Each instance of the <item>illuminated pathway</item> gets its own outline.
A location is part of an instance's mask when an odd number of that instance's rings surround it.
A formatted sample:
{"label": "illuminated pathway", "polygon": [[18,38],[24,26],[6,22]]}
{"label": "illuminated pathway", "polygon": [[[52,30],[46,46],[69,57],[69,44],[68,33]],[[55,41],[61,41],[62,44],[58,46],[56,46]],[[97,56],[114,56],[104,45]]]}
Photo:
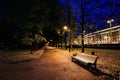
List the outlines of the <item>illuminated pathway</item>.
{"label": "illuminated pathway", "polygon": [[33,60],[28,62],[23,62],[14,64],[2,63],[0,60],[0,80],[106,80],[101,78],[103,78],[103,75],[102,77],[100,76],[96,76],[87,70],[80,66],[72,62],[71,61],[68,51],[58,49],[54,48],[49,48],[48,50],[48,46],[45,51],[41,57],[37,60]]}

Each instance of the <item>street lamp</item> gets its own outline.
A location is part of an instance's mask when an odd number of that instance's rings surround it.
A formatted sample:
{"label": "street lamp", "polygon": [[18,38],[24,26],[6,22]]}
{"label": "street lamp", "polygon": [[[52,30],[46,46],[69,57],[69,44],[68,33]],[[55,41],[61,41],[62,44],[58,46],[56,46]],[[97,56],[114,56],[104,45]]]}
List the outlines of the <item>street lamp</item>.
{"label": "street lamp", "polygon": [[67,25],[66,27],[65,25],[63,28],[65,31],[64,35],[65,33],[65,49],[67,49],[67,43],[66,39],[67,35],[66,32],[68,29]]}
{"label": "street lamp", "polygon": [[110,24],[110,29],[112,25],[112,23],[114,20],[115,19],[111,19],[106,22]]}
{"label": "street lamp", "polygon": [[66,36],[67,38],[67,33],[65,32],[68,32],[69,46],[69,52],[71,52],[72,45],[71,44],[71,33],[70,26],[68,29],[68,26],[64,26],[63,28],[65,31],[64,35],[65,33],[65,49],[67,49],[67,41]]}
{"label": "street lamp", "polygon": [[[111,19],[106,22],[110,25],[110,38],[111,38],[112,38],[112,22],[114,22],[114,19]],[[112,40],[110,39],[110,40],[110,44]]]}

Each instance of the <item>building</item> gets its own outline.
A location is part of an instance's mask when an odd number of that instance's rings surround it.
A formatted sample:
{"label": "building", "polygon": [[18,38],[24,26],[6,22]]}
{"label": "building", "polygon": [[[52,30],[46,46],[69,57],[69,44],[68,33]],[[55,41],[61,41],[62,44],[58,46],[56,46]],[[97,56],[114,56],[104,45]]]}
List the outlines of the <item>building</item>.
{"label": "building", "polygon": [[91,33],[85,35],[84,39],[84,43],[87,44],[120,44],[120,25],[119,25],[105,29],[101,30]]}
{"label": "building", "polygon": [[[84,42],[85,46],[87,43],[87,45],[96,44],[120,44],[120,25],[119,25],[105,29],[101,30],[91,33],[85,35],[84,38]],[[81,36],[77,36],[79,37],[73,40],[75,41],[72,43],[77,44],[75,43],[80,44],[81,44]]]}

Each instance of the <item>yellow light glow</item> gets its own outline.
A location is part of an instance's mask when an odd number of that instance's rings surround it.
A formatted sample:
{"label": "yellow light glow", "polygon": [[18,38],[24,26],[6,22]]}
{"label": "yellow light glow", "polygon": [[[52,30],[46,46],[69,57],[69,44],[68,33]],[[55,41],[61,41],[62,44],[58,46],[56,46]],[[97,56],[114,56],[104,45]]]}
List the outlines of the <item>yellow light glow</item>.
{"label": "yellow light glow", "polygon": [[105,36],[104,35],[104,39],[107,39],[109,37]]}
{"label": "yellow light glow", "polygon": [[66,26],[64,26],[63,29],[66,30],[69,28]]}
{"label": "yellow light glow", "polygon": [[114,21],[114,19],[110,19],[112,20],[108,20],[107,23],[110,23]]}
{"label": "yellow light glow", "polygon": [[109,19],[107,22],[108,23],[110,23]]}

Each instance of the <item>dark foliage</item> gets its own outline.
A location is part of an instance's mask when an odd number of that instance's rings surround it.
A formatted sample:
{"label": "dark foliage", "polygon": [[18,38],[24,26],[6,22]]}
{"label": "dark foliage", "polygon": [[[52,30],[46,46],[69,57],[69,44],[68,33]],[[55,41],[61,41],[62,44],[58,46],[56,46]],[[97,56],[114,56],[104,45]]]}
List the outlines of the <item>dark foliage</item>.
{"label": "dark foliage", "polygon": [[[0,21],[0,44],[9,45],[22,45],[22,39],[27,36],[33,38],[34,38],[36,34],[41,36],[45,35],[46,38],[49,38],[46,36],[46,32],[47,33],[51,35],[56,34],[56,32],[57,31],[54,31],[55,33],[49,33],[49,30],[47,30],[47,32],[45,28],[47,28],[51,25],[55,25],[54,26],[58,25],[59,15],[59,11],[57,6],[59,5],[58,1],[56,0],[49,1],[43,0],[0,0],[0,9],[2,9],[2,16],[4,16],[5,17],[1,20]],[[58,27],[51,27],[54,29],[56,28]],[[45,30],[43,33],[42,31],[44,27],[44,31]],[[52,36],[48,36],[50,37],[53,38]],[[56,36],[58,35],[53,35]]]}

